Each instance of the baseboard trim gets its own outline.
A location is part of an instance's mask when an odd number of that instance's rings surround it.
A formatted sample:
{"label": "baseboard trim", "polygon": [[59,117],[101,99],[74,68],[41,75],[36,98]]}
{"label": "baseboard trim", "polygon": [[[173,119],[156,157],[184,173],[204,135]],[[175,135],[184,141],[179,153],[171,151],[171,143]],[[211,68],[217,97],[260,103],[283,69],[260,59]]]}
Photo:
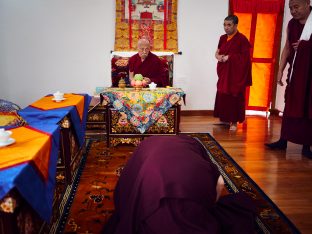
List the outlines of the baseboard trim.
{"label": "baseboard trim", "polygon": [[182,110],[181,112],[181,116],[212,116],[213,114],[213,110]]}
{"label": "baseboard trim", "polygon": [[[213,112],[215,111],[211,110],[181,110],[181,116],[213,116]],[[281,111],[277,109],[270,109],[269,111],[271,116],[280,116]]]}
{"label": "baseboard trim", "polygon": [[280,110],[276,109],[269,109],[270,115],[275,116],[280,116],[278,115],[282,112]]}

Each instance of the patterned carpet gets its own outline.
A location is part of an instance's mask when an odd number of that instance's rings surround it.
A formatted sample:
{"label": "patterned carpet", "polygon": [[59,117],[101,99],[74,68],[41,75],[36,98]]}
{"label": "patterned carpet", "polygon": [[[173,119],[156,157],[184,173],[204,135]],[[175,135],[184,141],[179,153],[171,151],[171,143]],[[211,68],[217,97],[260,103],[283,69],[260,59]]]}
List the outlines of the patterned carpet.
{"label": "patterned carpet", "polygon": [[[86,161],[82,166],[82,173],[75,182],[76,192],[70,196],[58,229],[58,233],[100,233],[100,231],[114,209],[113,202],[113,191],[120,172],[134,150],[134,146],[126,145],[120,145],[114,148],[108,149],[104,141],[91,140],[88,144],[88,155]],[[233,160],[215,140],[214,138],[207,133],[185,133],[199,140],[206,148],[209,155],[212,160],[218,167],[225,180],[227,189],[229,193],[234,193],[238,191],[245,191],[249,196],[253,198],[257,206],[257,212],[255,233],[300,233],[296,228],[278,208]]]}

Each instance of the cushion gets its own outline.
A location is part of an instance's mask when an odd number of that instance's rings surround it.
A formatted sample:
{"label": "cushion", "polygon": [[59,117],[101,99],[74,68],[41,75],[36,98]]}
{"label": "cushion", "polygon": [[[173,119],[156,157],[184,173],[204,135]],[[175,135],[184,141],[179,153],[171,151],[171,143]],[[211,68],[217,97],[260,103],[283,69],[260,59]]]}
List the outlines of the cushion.
{"label": "cushion", "polygon": [[[118,87],[119,80],[123,77],[125,81],[127,86],[130,86],[129,74],[129,70],[128,61],[130,57],[124,57],[116,55],[113,55],[112,59],[111,60],[111,71],[112,87]],[[171,87],[173,84],[173,61],[174,55],[161,55],[163,56],[158,56],[163,63],[166,71],[166,75],[169,82],[168,82]]]}
{"label": "cushion", "polygon": [[112,87],[118,87],[119,80],[123,77],[125,81],[127,86],[130,86],[129,73],[129,68],[128,63],[129,57],[123,57],[115,55],[112,57],[111,64],[111,71]]}
{"label": "cushion", "polygon": [[0,112],[7,112],[20,110],[21,108],[16,104],[6,100],[0,99]]}
{"label": "cushion", "polygon": [[15,111],[6,112],[4,111],[0,111],[0,127],[10,128],[13,127],[17,127],[27,125],[27,122]]}
{"label": "cushion", "polygon": [[0,127],[10,128],[13,127],[23,126],[27,124],[25,120],[16,112],[21,109],[17,104],[11,102],[6,100],[0,99]]}

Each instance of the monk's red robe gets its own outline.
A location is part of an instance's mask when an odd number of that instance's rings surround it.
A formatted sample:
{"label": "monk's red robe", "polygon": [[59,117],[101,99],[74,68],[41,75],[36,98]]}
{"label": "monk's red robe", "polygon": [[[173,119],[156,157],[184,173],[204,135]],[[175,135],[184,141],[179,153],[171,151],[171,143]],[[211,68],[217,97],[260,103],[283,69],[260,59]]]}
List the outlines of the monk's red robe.
{"label": "monk's red robe", "polygon": [[[285,105],[282,124],[281,134],[281,138],[298,144],[312,145],[312,68],[312,37],[310,37],[309,41],[300,41],[293,69],[291,80],[290,75],[291,68],[289,68],[288,73],[287,85],[285,93]],[[288,26],[288,38],[290,45],[293,43],[298,41],[302,32],[304,25],[299,23],[296,19],[290,19]],[[289,64],[292,64],[295,52],[291,46],[291,51],[287,60]]]}
{"label": "monk's red robe", "polygon": [[149,78],[152,82],[156,83],[158,87],[165,87],[165,86],[169,85],[169,81],[165,73],[165,68],[162,62],[158,57],[158,56],[150,52],[149,53],[145,60],[142,62],[140,57],[138,53],[132,56],[129,60],[129,70],[130,72],[134,72],[134,76],[136,74],[142,74],[144,78],[145,77]]}
{"label": "monk's red robe", "polygon": [[247,86],[251,86],[252,82],[251,71],[250,44],[247,38],[241,33],[237,32],[231,40],[227,41],[227,34],[221,36],[218,44],[219,54],[229,55],[229,58],[227,62],[218,62],[217,67],[218,80],[217,85],[217,91],[215,103],[214,114],[215,117],[219,117],[221,121],[228,122],[243,122],[245,119],[245,91]]}

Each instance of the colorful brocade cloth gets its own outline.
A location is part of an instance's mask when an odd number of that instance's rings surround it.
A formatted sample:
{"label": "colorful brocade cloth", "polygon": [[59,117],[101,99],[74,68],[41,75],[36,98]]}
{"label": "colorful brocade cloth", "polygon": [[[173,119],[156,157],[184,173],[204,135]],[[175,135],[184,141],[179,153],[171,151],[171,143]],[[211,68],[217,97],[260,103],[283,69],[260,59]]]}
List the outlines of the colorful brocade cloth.
{"label": "colorful brocade cloth", "polygon": [[123,89],[117,88],[108,88],[101,94],[105,102],[109,103],[116,109],[120,112],[126,113],[127,117],[131,124],[137,128],[142,134],[153,124],[165,113],[174,105],[178,103],[185,95],[185,94],[181,89],[177,88],[158,88],[154,90],[150,90],[146,88],[139,91],[137,91],[132,88]]}

